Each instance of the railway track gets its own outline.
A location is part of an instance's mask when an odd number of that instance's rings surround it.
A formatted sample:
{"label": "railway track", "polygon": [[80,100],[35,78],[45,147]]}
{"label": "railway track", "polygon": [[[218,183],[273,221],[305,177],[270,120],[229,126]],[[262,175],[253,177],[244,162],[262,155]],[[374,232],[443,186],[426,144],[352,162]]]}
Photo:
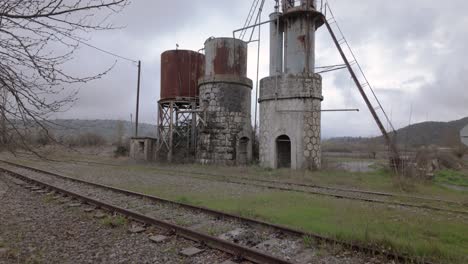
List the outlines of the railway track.
{"label": "railway track", "polygon": [[[0,212],[0,230],[1,235],[0,252],[0,263],[8,264],[13,263],[134,263],[136,259],[140,263],[182,263],[203,264],[207,263],[232,264],[233,256],[219,250],[210,248],[196,241],[188,240],[180,236],[174,235],[168,230],[146,225],[120,215],[77,200],[73,197],[30,184],[14,177],[6,176],[2,177],[0,172]],[[241,264],[250,264],[250,261],[242,261]],[[7,190],[6,194],[2,196],[2,189]],[[4,255],[5,250],[10,253]],[[31,248],[37,249],[31,252]]]}
{"label": "railway track", "polygon": [[[342,199],[346,199],[392,206],[444,212],[461,215],[468,216],[468,205],[459,202],[415,196],[399,195],[388,193],[338,188],[328,187],[309,184],[302,184],[289,182],[258,179],[254,179],[243,177],[228,177],[218,175],[216,178],[212,177],[198,176],[190,176],[193,178],[237,184],[246,185],[276,190],[294,192],[305,193],[315,195],[327,196]],[[411,200],[411,202],[405,202],[401,200]],[[188,174],[194,174],[191,172]]]}
{"label": "railway track", "polygon": [[186,238],[204,243],[208,246],[256,263],[306,263],[318,261],[310,245],[339,245],[351,252],[361,252],[360,254],[354,253],[345,257],[350,259],[340,259],[333,255],[323,255],[319,258],[333,258],[333,262],[359,263],[366,262],[366,258],[376,255],[381,256],[379,263],[385,263],[394,260],[405,263],[430,263],[423,260],[413,258],[383,249],[340,241],[318,235],[260,221],[204,208],[176,202],[112,187],[80,180],[21,165],[14,165],[10,164],[0,168],[3,172],[29,183],[62,193],[98,207],[121,214],[138,221],[165,229],[172,230],[177,234]]}
{"label": "railway track", "polygon": [[[261,179],[254,179],[246,177],[234,176],[228,176],[231,178],[233,177],[240,180],[245,180],[247,181],[274,184],[290,186],[297,188],[305,187],[306,188],[313,188],[319,190],[326,190],[338,192],[348,193],[352,193],[360,195],[370,195],[378,197],[387,197],[409,199],[413,200],[417,200],[429,202],[437,202],[442,204],[446,204],[450,205],[467,207],[468,209],[468,204],[464,204],[461,202],[454,201],[436,198],[399,194],[384,192],[379,192],[364,190],[344,188],[325,186],[318,185],[314,184],[298,183],[286,181],[271,180]],[[182,171],[184,173],[188,173],[193,174],[210,176],[217,177],[222,177],[226,178],[226,176],[211,174],[204,173],[188,172]],[[164,171],[170,172],[170,170],[166,170]],[[177,171],[180,173],[181,171]]]}
{"label": "railway track", "polygon": [[[461,202],[453,201],[435,198],[390,193],[353,189],[349,189],[308,184],[283,181],[260,179],[254,179],[246,177],[236,176],[231,175],[227,176],[216,174],[192,172],[177,170],[173,170],[157,168],[151,168],[155,171],[168,173],[175,176],[182,177],[189,177],[202,180],[221,182],[235,184],[245,185],[282,191],[305,193],[315,195],[327,196],[341,199],[345,199],[379,204],[397,207],[410,208],[433,211],[445,212],[464,216],[468,216],[468,205]],[[123,167],[121,166],[102,163],[86,162],[87,163],[97,165],[103,165],[115,167]]]}
{"label": "railway track", "polygon": [[[236,176],[231,175],[227,176],[216,174],[193,172],[189,172],[181,170],[173,170],[158,168],[151,168],[155,171],[169,173],[176,176],[186,175],[190,175],[190,177],[202,180],[208,180],[236,184],[247,185],[275,190],[297,192],[317,195],[328,196],[341,199],[347,199],[373,203],[384,204],[399,207],[406,207],[426,210],[446,212],[456,214],[464,215],[468,216],[468,204],[461,202],[429,197],[408,195],[382,192],[325,186],[313,184],[299,183],[284,181],[261,179],[254,179],[246,177]],[[116,167],[123,167],[120,165],[92,162],[83,162],[94,165],[102,165]],[[1,160],[0,162],[7,162]]]}

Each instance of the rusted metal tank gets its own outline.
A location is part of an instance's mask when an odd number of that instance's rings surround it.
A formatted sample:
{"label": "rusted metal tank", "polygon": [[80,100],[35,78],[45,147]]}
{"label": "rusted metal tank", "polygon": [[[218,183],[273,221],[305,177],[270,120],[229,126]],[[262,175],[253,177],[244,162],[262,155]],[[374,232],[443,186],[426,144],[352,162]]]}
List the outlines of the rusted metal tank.
{"label": "rusted metal tank", "polygon": [[247,43],[241,40],[232,38],[210,38],[205,43],[205,76],[224,75],[233,75],[242,77],[246,77],[247,73]]}
{"label": "rusted metal tank", "polygon": [[198,87],[198,79],[203,76],[204,70],[205,56],[197,52],[188,50],[169,50],[161,54],[161,95],[160,93],[161,100],[172,100],[182,98],[193,98],[198,97],[199,92]]}

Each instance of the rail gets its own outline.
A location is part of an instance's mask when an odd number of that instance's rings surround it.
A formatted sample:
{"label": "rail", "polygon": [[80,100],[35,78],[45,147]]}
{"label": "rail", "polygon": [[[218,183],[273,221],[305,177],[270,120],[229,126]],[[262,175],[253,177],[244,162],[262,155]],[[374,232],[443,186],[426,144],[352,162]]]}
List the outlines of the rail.
{"label": "rail", "polygon": [[53,191],[72,197],[99,208],[123,215],[138,222],[159,227],[163,229],[172,231],[176,234],[187,239],[205,244],[209,247],[223,251],[234,256],[246,259],[255,263],[264,264],[276,263],[279,264],[292,264],[291,262],[259,251],[254,249],[243,246],[215,237],[155,218],[144,215],[137,212],[120,207],[94,199],[85,196],[50,184],[45,183],[6,169],[0,167],[0,170],[9,175],[25,182],[33,184],[49,190]]}
{"label": "rail", "polygon": [[[262,221],[222,212],[202,207],[186,204],[165,199],[100,184],[81,180],[35,168],[1,160],[1,162],[17,167],[26,169],[40,173],[46,174],[70,181],[89,185],[147,199],[177,205],[188,209],[197,210],[224,218],[229,218],[247,223],[276,229],[285,233],[294,234],[299,236],[312,238],[319,242],[323,242],[335,245],[340,245],[346,248],[373,255],[377,254],[398,262],[407,263],[414,263],[429,264],[433,263],[424,259],[410,257],[405,254],[397,253],[390,250],[384,250],[377,247],[342,241],[320,235]],[[187,238],[205,242],[208,245],[212,247],[257,263],[290,263],[290,262],[282,260],[255,250],[233,244],[227,241],[211,238],[207,235],[178,226],[174,226],[175,230],[183,236]],[[20,179],[60,191],[60,189],[30,178],[7,169],[0,167],[0,170]],[[134,212],[126,214],[125,209],[118,208],[114,211],[124,214],[141,221],[147,222],[148,217]],[[103,204],[103,208],[107,208],[111,211],[115,209],[111,205]],[[149,224],[157,225],[161,221],[157,220],[150,220]],[[78,195],[76,196],[85,201],[89,201],[89,198]],[[100,206],[102,202],[96,202],[91,199],[90,203]],[[163,221],[162,226],[170,225],[172,224]],[[62,193],[68,191],[64,190]]]}

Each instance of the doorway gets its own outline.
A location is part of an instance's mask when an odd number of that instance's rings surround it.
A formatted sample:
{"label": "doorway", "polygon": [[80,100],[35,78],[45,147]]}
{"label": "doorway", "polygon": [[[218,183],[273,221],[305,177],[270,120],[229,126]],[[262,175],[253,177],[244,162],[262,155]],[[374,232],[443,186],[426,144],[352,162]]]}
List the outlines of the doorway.
{"label": "doorway", "polygon": [[280,135],[276,140],[277,160],[277,167],[280,168],[291,168],[291,143],[290,138],[286,135]]}
{"label": "doorway", "polygon": [[245,137],[241,137],[239,141],[238,156],[238,165],[244,166],[248,164],[248,150],[249,138]]}

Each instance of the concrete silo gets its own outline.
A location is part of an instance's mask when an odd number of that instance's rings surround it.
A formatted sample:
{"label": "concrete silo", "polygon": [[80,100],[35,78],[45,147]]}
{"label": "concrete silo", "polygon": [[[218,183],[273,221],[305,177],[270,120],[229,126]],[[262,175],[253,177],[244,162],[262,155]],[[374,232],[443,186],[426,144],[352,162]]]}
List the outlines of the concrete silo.
{"label": "concrete silo", "polygon": [[251,161],[252,155],[251,97],[252,81],[246,77],[247,69],[247,43],[241,40],[232,38],[210,38],[205,43],[205,74],[199,81],[199,104],[201,116],[199,122],[197,153],[197,159],[200,163],[207,164],[242,165]]}
{"label": "concrete silo", "polygon": [[322,79],[320,75],[314,73],[315,53],[315,30],[323,24],[321,13],[317,11],[315,1],[301,0],[303,1],[283,1],[282,8],[283,13],[275,12],[269,16],[272,20],[270,28],[270,76],[261,80],[259,101],[260,105],[260,161],[263,166],[275,168],[286,167],[297,169],[319,169],[321,165],[321,103],[323,99],[322,94]]}

